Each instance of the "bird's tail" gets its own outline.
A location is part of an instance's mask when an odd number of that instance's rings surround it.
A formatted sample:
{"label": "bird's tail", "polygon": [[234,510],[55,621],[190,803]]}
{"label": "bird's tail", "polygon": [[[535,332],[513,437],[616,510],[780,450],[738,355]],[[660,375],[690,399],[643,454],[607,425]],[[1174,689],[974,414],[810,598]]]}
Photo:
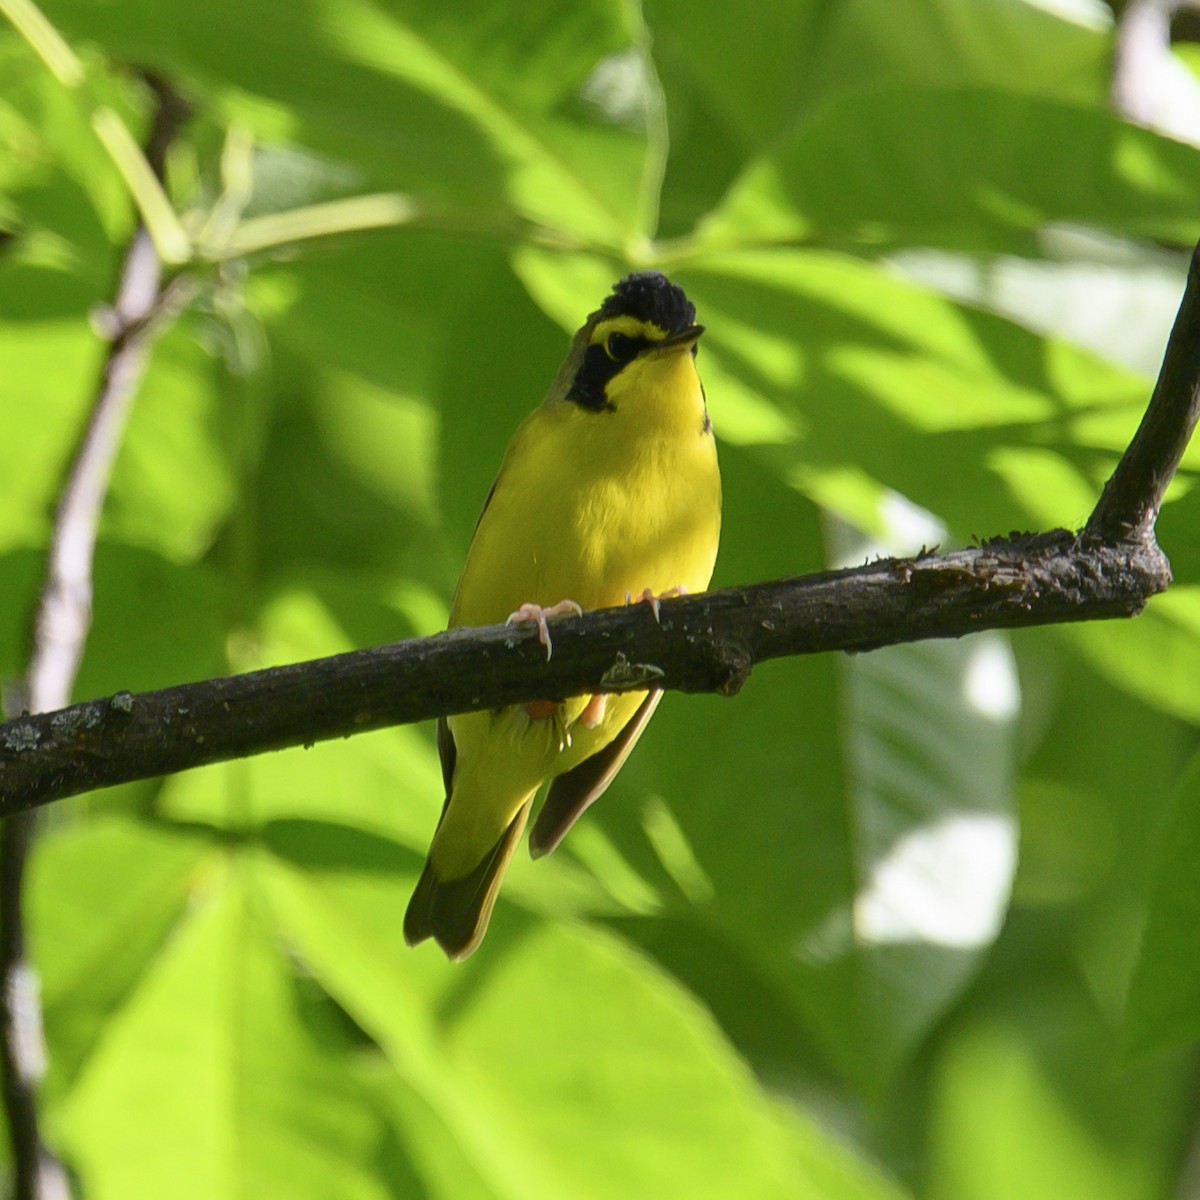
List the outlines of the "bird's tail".
{"label": "bird's tail", "polygon": [[502,879],[524,829],[532,803],[531,797],[523,805],[492,848],[473,871],[461,878],[443,879],[438,876],[430,855],[407,908],[404,921],[405,940],[411,947],[432,936],[451,959],[462,960],[477,948],[485,933]]}

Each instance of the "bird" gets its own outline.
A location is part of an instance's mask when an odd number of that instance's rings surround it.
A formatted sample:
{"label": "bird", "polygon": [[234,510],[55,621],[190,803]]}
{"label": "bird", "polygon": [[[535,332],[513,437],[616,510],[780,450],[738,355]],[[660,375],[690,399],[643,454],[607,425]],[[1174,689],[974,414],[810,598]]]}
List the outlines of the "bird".
{"label": "bird", "polygon": [[[511,440],[476,526],[451,606],[449,628],[534,621],[548,657],[553,652],[548,618],[646,600],[658,620],[658,599],[707,589],[715,566],[721,523],[721,481],[706,395],[695,366],[699,339],[705,331],[683,289],[650,269],[623,277],[577,332],[542,404],[525,417]],[[662,696],[649,690],[541,701],[443,718],[437,724],[437,741],[446,798],[426,862],[405,914],[404,936],[410,946],[432,937],[452,961],[464,959],[480,946],[499,890],[540,788],[550,785],[528,840],[533,858],[553,851],[580,815],[603,793],[635,745]]]}

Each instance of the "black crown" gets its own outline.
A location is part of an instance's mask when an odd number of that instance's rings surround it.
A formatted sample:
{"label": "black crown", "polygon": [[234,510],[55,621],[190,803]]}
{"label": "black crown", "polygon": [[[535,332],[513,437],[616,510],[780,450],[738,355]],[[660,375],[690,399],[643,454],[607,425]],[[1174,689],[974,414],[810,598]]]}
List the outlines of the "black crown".
{"label": "black crown", "polygon": [[624,315],[651,322],[668,334],[678,332],[695,324],[695,308],[681,288],[671,283],[662,273],[650,270],[630,274],[616,284],[611,295],[606,298],[597,315],[601,319]]}

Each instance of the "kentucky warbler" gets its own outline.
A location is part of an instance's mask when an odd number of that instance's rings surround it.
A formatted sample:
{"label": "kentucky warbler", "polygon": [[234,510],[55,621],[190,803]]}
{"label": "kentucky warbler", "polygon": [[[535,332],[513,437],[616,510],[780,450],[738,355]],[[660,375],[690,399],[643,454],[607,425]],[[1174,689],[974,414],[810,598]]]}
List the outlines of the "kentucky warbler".
{"label": "kentucky warbler", "polygon": [[[509,620],[535,620],[550,655],[546,616],[646,600],[657,610],[657,596],[706,589],[712,573],[719,539],[721,488],[712,428],[694,359],[703,329],[683,291],[656,271],[626,276],[578,331],[543,404],[526,418],[513,437],[478,522],[451,608],[450,626],[481,626]],[[541,702],[441,719],[436,730],[447,797],[424,870],[407,910],[403,929],[409,945],[433,937],[453,960],[469,956],[484,935],[501,882],[541,784],[552,781],[529,839],[535,858],[553,849],[584,810],[604,791],[636,742],[662,694],[651,690]]]}

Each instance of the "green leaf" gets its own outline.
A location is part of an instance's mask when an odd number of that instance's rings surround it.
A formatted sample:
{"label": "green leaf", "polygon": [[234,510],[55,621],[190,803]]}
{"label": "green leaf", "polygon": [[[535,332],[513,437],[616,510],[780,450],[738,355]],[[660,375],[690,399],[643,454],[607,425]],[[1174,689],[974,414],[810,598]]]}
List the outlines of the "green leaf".
{"label": "green leaf", "polygon": [[[704,241],[715,246],[762,241],[855,241],[865,244],[978,245],[1037,230],[1048,222],[1076,222],[1127,235],[1188,243],[1200,232],[1191,201],[1200,173],[1200,150],[1123,123],[1105,109],[1076,107],[1042,99],[977,88],[936,90],[911,87],[884,87],[874,92],[834,100],[800,125],[783,147],[749,168],[703,231]],[[1051,153],[1055,169],[1044,169]]]}
{"label": "green leaf", "polygon": [[860,884],[851,910],[835,914],[815,939],[824,955],[846,951],[851,929],[858,940],[877,1087],[908,1056],[974,975],[1003,924],[1016,860],[1013,724],[1021,705],[1012,654],[1002,636],[983,635],[969,639],[891,647],[850,661],[845,667],[845,721]]}
{"label": "green leaf", "polygon": [[94,698],[120,690],[139,691],[204,678],[226,670],[225,639],[229,600],[226,579],[206,566],[180,566],[151,553],[115,541],[98,545],[94,573],[94,617],[74,693],[81,698]]}
{"label": "green leaf", "polygon": [[[1033,937],[1047,961],[1072,979],[1087,979],[1088,1006],[1097,1008],[1110,1030],[1122,1024],[1148,904],[1148,865],[1156,854],[1166,808],[1195,746],[1192,729],[1139,702],[1124,685],[1081,654],[1065,627],[1015,633],[1011,640],[1018,657],[1024,706],[1021,723],[1022,767],[1019,783],[1020,861],[1006,933],[1009,944]],[[1102,1058],[1115,1048],[1095,1052]]]}
{"label": "green leaf", "polygon": [[[0,57],[3,61],[6,84],[1,102],[0,138],[4,145],[4,165],[0,169],[0,186],[9,194],[0,205],[4,225],[12,227],[27,238],[35,232],[49,240],[70,236],[88,221],[98,221],[107,235],[115,240],[128,234],[133,213],[125,182],[95,133],[90,117],[92,106],[101,105],[123,124],[136,125],[140,118],[139,95],[130,89],[125,75],[90,52],[81,60],[88,79],[86,92],[62,86],[16,37],[7,37],[0,28]],[[107,284],[106,262],[94,262],[95,248],[81,249],[81,265],[91,267],[100,283]],[[64,184],[72,188],[73,203],[63,204],[58,197]]]}
{"label": "green leaf", "polygon": [[[1016,0],[980,6],[971,0],[895,0],[882,9],[868,0],[850,0],[826,9],[824,29],[807,76],[809,95],[821,97],[897,84],[922,84],[931,88],[983,84],[1074,102],[1101,103],[1107,95],[1110,50],[1108,14],[1079,5],[1043,5]],[[872,64],[869,74],[859,69],[864,60]]]}
{"label": "green leaf", "polygon": [[1200,901],[1195,884],[1196,864],[1200,859],[1200,760],[1194,758],[1177,787],[1157,841],[1157,850],[1152,868],[1148,910],[1140,952],[1132,979],[1123,1031],[1126,1044],[1135,1053],[1158,1053],[1191,1045],[1200,1039],[1200,968],[1197,935]]}
{"label": "green leaf", "polygon": [[[441,775],[432,741],[412,727],[401,727],[344,740],[221,764],[176,776],[164,783],[158,810],[175,820],[207,822],[219,827],[243,828],[285,818],[320,819],[387,834],[423,848],[442,799]],[[346,651],[353,647],[317,597],[304,591],[282,594],[262,612],[254,645],[261,665],[278,665]]]}
{"label": "green leaf", "polygon": [[48,1034],[52,1046],[50,1095],[60,1094],[96,1046],[98,1030],[120,1010],[156,958],[183,910],[193,885],[205,872],[208,844],[202,839],[111,816],[54,829],[40,837],[33,857],[27,894],[28,919],[37,969],[41,976]]}
{"label": "green leaf", "polygon": [[208,551],[237,502],[237,462],[229,433],[241,417],[218,373],[218,364],[187,328],[172,330],[155,344],[143,383],[135,399],[117,458],[105,508],[103,534],[129,543],[154,549],[176,561],[195,562]]}
{"label": "green leaf", "polygon": [[305,1028],[303,998],[250,887],[230,869],[216,872],[206,888],[93,1056],[62,1120],[66,1142],[90,1196],[167,1195],[179,1198],[252,1195],[264,1197],[327,1194],[372,1200],[392,1194],[365,1164],[382,1135],[380,1120],[357,1081]]}
{"label": "green leaf", "polygon": [[[1098,101],[1103,98],[1106,42],[1097,29],[1086,29],[1025,3],[1010,3],[981,6],[969,0],[896,0],[882,9],[866,0],[847,0],[835,5],[777,0],[758,6],[751,21],[745,10],[730,2],[691,7],[680,0],[653,0],[647,6],[651,21],[670,53],[685,61],[710,110],[735,126],[747,145],[763,145],[827,97],[913,83],[934,87],[986,83],[1075,100]],[[864,60],[872,63],[869,74],[860,69]],[[740,85],[752,76],[754,88]]]}
{"label": "green leaf", "polygon": [[[456,1173],[470,1172],[488,1195],[602,1196],[616,1190],[631,1194],[722,1196],[746,1186],[756,1195],[817,1195],[790,1154],[770,1107],[702,1009],[644,960],[596,932],[543,926],[506,940],[509,952],[496,961],[455,968],[424,954],[402,959],[395,951],[398,931],[368,915],[385,882],[378,877],[304,879],[280,870],[272,885],[272,901],[323,983],[373,1035],[457,1148]],[[453,1149],[443,1142],[425,1153],[425,1171],[440,1171]],[[434,988],[437,1022],[421,1014],[420,995]],[[818,1168],[836,1176],[839,1155],[818,1154]],[[429,1126],[425,1116],[405,1139],[413,1145]],[[823,1196],[855,1195],[847,1186]]]}
{"label": "green leaf", "polygon": [[1200,591],[1194,585],[1174,588],[1169,593],[1152,598],[1145,611],[1133,621],[1077,624],[1068,628],[1066,635],[1099,670],[1144,702],[1159,710],[1198,723],[1200,717]]}
{"label": "green leaf", "polygon": [[[1106,101],[1110,51],[1103,18],[1072,21],[1020,0],[980,5],[972,0],[897,0],[882,6],[867,0],[773,0],[757,4],[751,20],[742,6],[730,3],[689,4],[684,0],[651,0],[646,7],[672,122],[671,152],[663,203],[669,234],[684,235],[714,207],[739,172],[800,122],[815,119],[830,101],[892,87],[918,84],[930,89],[985,84],[1068,102],[1098,105]],[[808,163],[813,175],[826,171],[820,159]]]}
{"label": "green leaf", "polygon": [[35,50],[63,85],[76,86],[83,80],[83,69],[82,64],[54,27],[31,0],[3,0],[0,9]]}
{"label": "green leaf", "polygon": [[[492,292],[491,272],[506,269],[499,251],[471,252],[455,240],[426,235],[387,250],[363,243],[347,249],[336,265],[317,259],[266,273],[252,298],[267,331],[273,361],[258,460],[247,468],[257,499],[257,511],[243,515],[257,549],[256,567],[267,580],[279,575],[289,583],[303,570],[325,581],[333,572],[371,578],[367,588],[408,579],[450,592],[459,566],[457,551],[448,557],[440,527],[448,477],[465,507],[468,533],[503,450],[503,442],[491,449],[478,431],[487,418],[505,419],[504,400],[511,400],[511,423],[541,395],[533,387],[524,399],[516,386],[497,389],[497,372],[513,360],[526,362],[520,339],[486,337],[461,312],[469,302],[505,304],[509,297]],[[487,472],[476,496],[461,482],[467,472],[466,456],[445,462],[444,440],[447,424],[439,401],[450,391],[445,372],[472,355],[487,369],[483,381],[453,386],[454,401],[465,409],[460,435]],[[451,347],[460,319],[467,327],[465,348]]]}
{"label": "green leaf", "polygon": [[[1041,1021],[1027,1013],[1023,1029],[1006,1013],[990,1015],[953,1034],[936,1063],[927,1165],[928,1195],[936,1200],[1001,1200],[1018,1195],[1035,1200],[1049,1200],[1069,1193],[1103,1200],[1144,1200],[1171,1192],[1173,1170],[1160,1157],[1175,1133],[1158,1125],[1157,1112],[1175,1089],[1142,1075],[1096,1086],[1096,1055],[1107,1051],[1105,1032],[1075,1025],[1064,1039],[1061,1022],[1071,1011],[1070,996],[1055,992],[1044,996]],[[1058,1018],[1060,1023],[1049,1027],[1047,1018]]]}
{"label": "green leaf", "polygon": [[171,204],[162,185],[127,126],[115,112],[106,106],[100,106],[92,115],[93,128],[119,170],[131,195],[137,205],[141,219],[152,237],[156,251],[164,263],[174,265],[186,263],[190,259],[192,251],[190,240]]}
{"label": "green leaf", "polygon": [[[616,243],[649,231],[655,216],[644,197],[647,114],[657,103],[656,86],[621,10],[595,1],[566,8],[546,0],[537,3],[443,7],[423,3],[396,14],[357,0],[337,3],[308,21],[286,4],[246,6],[224,0],[201,15],[180,0],[112,10],[94,0],[52,0],[45,11],[71,37],[97,41],[113,57],[150,65],[189,82],[262,136],[283,134],[337,160],[355,162],[368,172],[371,190],[409,192],[435,207],[449,204],[489,224],[502,225],[506,211],[573,235]],[[624,71],[619,94],[604,91],[604,71]]]}
{"label": "green leaf", "polygon": [[[0,321],[7,336],[0,336],[0,372],[6,380],[5,437],[0,440],[0,548],[9,549],[36,542],[48,528],[48,513],[86,411],[87,396],[97,357],[97,340],[77,317],[50,319],[15,318],[0,312]],[[7,294],[11,287],[25,296],[22,305],[44,303],[47,307],[75,303],[82,312],[89,301],[88,293],[58,272],[6,268],[0,258],[0,291]]]}
{"label": "green leaf", "polygon": [[1022,522],[1070,525],[1082,520],[1140,416],[1146,393],[1142,380],[1062,342],[1045,341],[1007,322],[906,283],[873,265],[823,253],[777,251],[711,256],[680,274],[712,331],[703,367],[715,425],[733,440],[763,447],[763,461],[783,478],[862,527],[876,528],[896,492],[939,516],[962,536],[1015,528]]}
{"label": "green leaf", "polygon": [[910,1193],[883,1174],[882,1170],[830,1137],[817,1123],[808,1119],[796,1110],[780,1104],[778,1108],[780,1119],[784,1123],[795,1155],[801,1163],[804,1176],[808,1179],[812,1195],[823,1200],[911,1200]]}

